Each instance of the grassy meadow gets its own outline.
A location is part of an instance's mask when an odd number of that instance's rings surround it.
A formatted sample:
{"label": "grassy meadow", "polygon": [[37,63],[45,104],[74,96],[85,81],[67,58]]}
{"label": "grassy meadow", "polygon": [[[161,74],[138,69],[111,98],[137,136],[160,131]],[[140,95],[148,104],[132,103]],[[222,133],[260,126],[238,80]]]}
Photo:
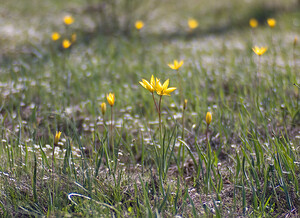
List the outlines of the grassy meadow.
{"label": "grassy meadow", "polygon": [[[300,212],[300,40],[300,2],[293,0],[188,0],[184,1],[134,0],[74,0],[70,1],[48,0],[0,0],[0,121],[1,125],[0,168],[0,217],[247,217],[298,217]],[[170,67],[174,60],[183,61],[180,67]],[[248,25],[251,18],[255,18],[258,23],[256,27]],[[256,46],[267,49],[258,55],[259,51],[254,52]],[[134,23],[139,20],[143,22],[137,29]],[[273,18],[276,23],[268,23],[268,18]]]}

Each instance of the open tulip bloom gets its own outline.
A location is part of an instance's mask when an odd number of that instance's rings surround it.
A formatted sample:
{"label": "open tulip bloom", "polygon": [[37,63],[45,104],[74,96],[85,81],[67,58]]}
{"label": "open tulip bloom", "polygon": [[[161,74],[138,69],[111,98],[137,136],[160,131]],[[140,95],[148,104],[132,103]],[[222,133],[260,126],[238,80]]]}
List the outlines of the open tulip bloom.
{"label": "open tulip bloom", "polygon": [[171,69],[176,70],[178,70],[184,63],[184,62],[182,59],[179,63],[177,60],[174,60],[174,64],[170,63],[168,65]]}
{"label": "open tulip bloom", "polygon": [[188,25],[190,29],[194,29],[198,27],[198,25],[199,25],[197,20],[190,18],[188,21]]}
{"label": "open tulip bloom", "polygon": [[263,55],[267,50],[269,48],[265,47],[260,47],[256,46],[253,48],[252,49],[255,53],[256,54],[259,56]]}
{"label": "open tulip bloom", "polygon": [[170,96],[170,93],[176,90],[176,87],[169,87],[168,89],[169,83],[169,79],[166,80],[163,84],[162,86],[160,82],[157,78],[156,80],[156,87],[155,89],[158,95],[163,96],[161,95],[166,95]]}
{"label": "open tulip bloom", "polygon": [[[260,60],[262,55],[266,52],[268,48],[266,47],[260,47],[256,46],[251,49],[255,52],[254,53],[258,55],[258,59],[257,70],[257,79],[260,79],[259,78],[260,74]],[[258,80],[258,82],[259,84],[259,80]]]}
{"label": "open tulip bloom", "polygon": [[269,18],[268,20],[267,18],[267,22],[269,26],[269,27],[274,28],[276,25],[276,20],[273,18]]}
{"label": "open tulip bloom", "polygon": [[249,23],[250,27],[255,28],[258,26],[258,22],[255,18],[251,18],[249,21]]}
{"label": "open tulip bloom", "polygon": [[[139,82],[142,86],[150,92],[151,92],[155,106],[159,116],[159,123],[160,133],[161,131],[161,106],[162,96],[166,95],[170,97],[170,93],[176,90],[176,87],[168,87],[169,85],[169,79],[168,79],[162,84],[161,85],[160,79],[156,78],[155,80],[153,75],[152,74],[150,81],[150,82],[144,79],[141,79],[143,80]],[[156,92],[160,97],[159,102],[158,106],[154,97],[154,92]]]}
{"label": "open tulip bloom", "polygon": [[150,84],[148,81],[144,79],[143,78],[141,82],[138,82],[146,89],[152,93],[155,91],[155,80],[153,74],[151,77]]}
{"label": "open tulip bloom", "polygon": [[169,85],[169,79],[166,80],[163,84],[163,86],[160,82],[160,79],[156,78],[156,80],[154,80],[154,76],[152,74],[150,82],[146,81],[148,80],[142,79],[139,83],[146,89],[153,94],[155,90],[157,94],[161,96],[163,95],[167,95],[170,96],[170,93],[176,90],[176,87],[168,87]]}
{"label": "open tulip bloom", "polygon": [[137,30],[141,30],[144,26],[144,22],[140,20],[139,20],[135,22],[135,27]]}
{"label": "open tulip bloom", "polygon": [[63,18],[65,19],[63,19],[65,24],[68,25],[72,25],[70,24],[74,23],[74,18],[72,16],[68,15]]}

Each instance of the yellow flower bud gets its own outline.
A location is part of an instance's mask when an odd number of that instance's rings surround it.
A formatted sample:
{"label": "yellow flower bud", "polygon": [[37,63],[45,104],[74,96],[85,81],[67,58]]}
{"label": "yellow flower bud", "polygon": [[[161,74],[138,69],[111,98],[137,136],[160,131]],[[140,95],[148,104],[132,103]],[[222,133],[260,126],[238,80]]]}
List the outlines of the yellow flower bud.
{"label": "yellow flower bud", "polygon": [[107,93],[107,97],[106,95],[108,103],[112,106],[114,106],[115,100],[115,95],[113,93],[109,93],[108,95]]}
{"label": "yellow flower bud", "polygon": [[76,33],[73,33],[71,36],[71,42],[74,43],[76,41],[77,37]]}
{"label": "yellow flower bud", "polygon": [[52,40],[55,41],[59,39],[60,38],[60,34],[57,32],[53,32],[51,36]]}
{"label": "yellow flower bud", "polygon": [[63,40],[62,44],[63,48],[67,49],[68,48],[71,46],[71,42],[69,40],[65,39],[66,40]]}
{"label": "yellow flower bud", "polygon": [[190,18],[188,21],[188,25],[190,29],[194,29],[198,27],[198,25],[199,25],[197,20]]}
{"label": "yellow flower bud", "polygon": [[67,25],[71,25],[74,21],[74,18],[72,16],[68,15],[69,16],[65,16],[63,20],[65,21],[63,22]]}
{"label": "yellow flower bud", "polygon": [[267,22],[270,27],[273,28],[276,26],[276,20],[274,18],[271,18],[267,19]]}
{"label": "yellow flower bud", "polygon": [[57,132],[56,130],[55,140],[54,141],[54,145],[57,145],[59,141],[61,134],[61,132],[59,131]]}
{"label": "yellow flower bud", "polygon": [[184,101],[183,109],[185,110],[187,107],[188,100],[186,98]]}
{"label": "yellow flower bud", "polygon": [[140,20],[139,20],[135,22],[135,28],[139,30],[143,28],[144,26],[144,22]]}
{"label": "yellow flower bud", "polygon": [[249,24],[252,28],[256,28],[258,25],[258,21],[254,18],[252,18],[249,20]]}
{"label": "yellow flower bud", "polygon": [[297,36],[295,36],[293,44],[294,46],[294,48],[297,44],[298,39]]}
{"label": "yellow flower bud", "polygon": [[101,105],[101,109],[102,115],[105,115],[106,109],[106,104],[104,101]]}
{"label": "yellow flower bud", "polygon": [[206,117],[206,121],[207,125],[211,125],[210,124],[212,120],[212,116],[211,112],[207,112]]}

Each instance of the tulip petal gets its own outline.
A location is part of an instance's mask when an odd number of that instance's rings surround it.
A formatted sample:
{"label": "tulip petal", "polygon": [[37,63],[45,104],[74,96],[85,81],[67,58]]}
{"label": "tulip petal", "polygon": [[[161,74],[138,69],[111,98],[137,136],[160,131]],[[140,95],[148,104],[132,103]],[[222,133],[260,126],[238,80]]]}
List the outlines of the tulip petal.
{"label": "tulip petal", "polygon": [[167,79],[164,83],[162,88],[164,89],[162,90],[166,90],[168,87],[169,83],[169,79]]}

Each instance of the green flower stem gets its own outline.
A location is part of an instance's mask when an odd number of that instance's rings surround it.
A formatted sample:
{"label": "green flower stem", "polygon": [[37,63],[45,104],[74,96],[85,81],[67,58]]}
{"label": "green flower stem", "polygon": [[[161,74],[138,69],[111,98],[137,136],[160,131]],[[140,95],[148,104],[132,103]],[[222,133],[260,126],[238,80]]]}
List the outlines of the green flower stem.
{"label": "green flower stem", "polygon": [[[182,149],[182,159],[181,176],[183,177],[184,168],[185,152],[185,148],[186,147],[182,146],[182,142],[180,143],[179,156],[180,158],[181,147]],[[184,137],[185,121],[185,109],[183,104],[182,122],[182,141],[184,141],[185,140]]]}
{"label": "green flower stem", "polygon": [[159,115],[159,109],[157,105],[156,101],[154,97],[154,93],[152,91],[152,95],[153,99],[156,109],[156,110],[158,113]]}
{"label": "green flower stem", "polygon": [[113,136],[113,106],[111,106],[111,127],[110,125],[111,129],[111,132],[110,130],[111,134],[111,144],[112,152],[113,156],[112,157],[113,161],[115,161],[115,154],[114,147],[114,143],[113,139],[114,141]]}
{"label": "green flower stem", "polygon": [[182,82],[182,78],[180,74],[178,69],[177,70],[176,69],[177,75],[179,79],[179,85],[178,83],[179,88],[180,100],[180,106],[182,104],[183,100],[183,95]]}
{"label": "green flower stem", "polygon": [[158,112],[159,111],[158,115],[159,113],[159,125],[160,139],[160,144],[162,141],[162,130],[161,115],[161,107],[162,95],[160,95],[159,105],[158,109],[159,108]]}
{"label": "green flower stem", "polygon": [[206,137],[207,147],[208,153],[209,151],[209,141],[208,136],[209,124],[207,124],[206,133]]}
{"label": "green flower stem", "polygon": [[52,190],[53,188],[52,193],[52,201],[54,205],[55,192],[55,188],[54,177],[54,159],[55,147],[55,143],[53,143],[52,159]]}

